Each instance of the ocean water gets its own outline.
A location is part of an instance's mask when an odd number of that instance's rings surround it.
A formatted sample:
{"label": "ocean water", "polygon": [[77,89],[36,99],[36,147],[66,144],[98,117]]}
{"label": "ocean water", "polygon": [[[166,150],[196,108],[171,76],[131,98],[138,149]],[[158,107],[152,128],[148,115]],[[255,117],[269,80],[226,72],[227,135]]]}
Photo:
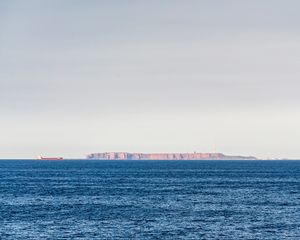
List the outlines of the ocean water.
{"label": "ocean water", "polygon": [[24,240],[45,239],[300,239],[300,161],[35,161],[19,161],[0,161],[0,239]]}

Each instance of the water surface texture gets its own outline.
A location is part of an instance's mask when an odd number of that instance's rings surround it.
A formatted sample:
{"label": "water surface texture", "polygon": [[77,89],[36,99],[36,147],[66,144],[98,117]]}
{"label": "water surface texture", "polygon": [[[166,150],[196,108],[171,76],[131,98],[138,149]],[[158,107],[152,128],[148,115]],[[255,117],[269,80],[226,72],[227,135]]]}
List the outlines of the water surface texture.
{"label": "water surface texture", "polygon": [[11,161],[0,161],[0,239],[157,239],[300,239],[300,161],[90,161]]}

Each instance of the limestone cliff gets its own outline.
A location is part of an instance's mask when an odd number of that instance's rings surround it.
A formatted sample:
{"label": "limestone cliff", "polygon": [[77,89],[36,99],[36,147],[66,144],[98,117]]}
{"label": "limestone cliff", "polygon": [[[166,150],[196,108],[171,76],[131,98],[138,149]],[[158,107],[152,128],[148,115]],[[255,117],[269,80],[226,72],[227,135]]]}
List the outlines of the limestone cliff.
{"label": "limestone cliff", "polygon": [[221,153],[196,153],[198,152],[190,153],[139,153],[117,152],[105,152],[103,153],[92,153],[88,155],[87,154],[87,159],[108,160],[254,160],[257,158],[250,156],[233,156],[225,155]]}

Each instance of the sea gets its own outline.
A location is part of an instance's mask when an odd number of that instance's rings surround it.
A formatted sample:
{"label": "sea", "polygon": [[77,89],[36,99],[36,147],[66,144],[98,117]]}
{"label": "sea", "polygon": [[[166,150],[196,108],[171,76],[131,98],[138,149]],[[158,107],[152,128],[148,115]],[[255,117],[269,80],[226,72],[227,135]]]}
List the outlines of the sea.
{"label": "sea", "polygon": [[105,161],[83,160],[43,161],[33,160],[0,160],[0,239],[17,240],[56,239],[205,239],[300,239],[300,161],[183,161],[121,161],[113,160]]}

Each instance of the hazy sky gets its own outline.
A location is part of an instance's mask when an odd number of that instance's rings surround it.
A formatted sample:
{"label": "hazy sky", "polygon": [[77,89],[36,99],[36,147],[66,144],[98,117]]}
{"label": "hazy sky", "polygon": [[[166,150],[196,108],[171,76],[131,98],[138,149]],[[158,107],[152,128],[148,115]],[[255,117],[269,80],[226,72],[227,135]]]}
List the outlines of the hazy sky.
{"label": "hazy sky", "polygon": [[300,157],[300,1],[253,0],[249,1],[192,0],[184,1],[166,0],[144,1],[138,0],[76,1],[48,0],[25,1],[1,0],[0,8],[0,158],[33,158],[39,154],[68,157],[82,157],[91,152],[114,151],[149,152],[187,152],[191,151],[208,152],[214,151],[232,154],[254,155],[260,157]]}

